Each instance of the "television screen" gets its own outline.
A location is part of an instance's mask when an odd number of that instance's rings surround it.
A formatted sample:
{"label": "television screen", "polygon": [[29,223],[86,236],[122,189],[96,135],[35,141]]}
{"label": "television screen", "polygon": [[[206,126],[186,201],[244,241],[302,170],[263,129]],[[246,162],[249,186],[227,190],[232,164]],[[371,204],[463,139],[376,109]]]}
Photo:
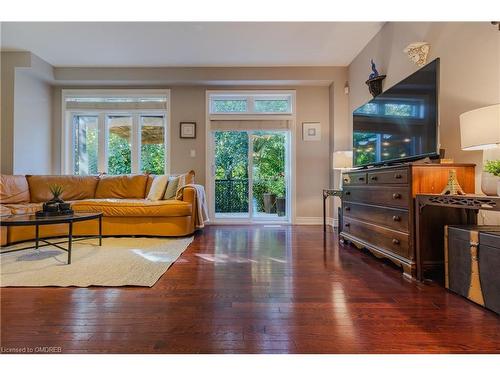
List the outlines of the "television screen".
{"label": "television screen", "polygon": [[438,153],[437,127],[438,123],[438,81],[439,59],[436,59],[353,112],[353,166],[362,166],[384,164],[393,162],[414,160],[428,156],[435,157]]}

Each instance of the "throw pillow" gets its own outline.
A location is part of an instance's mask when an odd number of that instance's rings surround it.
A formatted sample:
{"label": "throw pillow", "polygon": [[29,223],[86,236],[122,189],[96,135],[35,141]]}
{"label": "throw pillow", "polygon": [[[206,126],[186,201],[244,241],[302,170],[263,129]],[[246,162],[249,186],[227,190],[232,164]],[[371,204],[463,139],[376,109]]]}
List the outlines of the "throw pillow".
{"label": "throw pillow", "polygon": [[179,176],[171,176],[168,178],[168,182],[166,190],[164,195],[163,198],[165,200],[175,199],[179,183]]}
{"label": "throw pillow", "polygon": [[169,176],[167,175],[156,175],[153,179],[149,192],[146,199],[153,201],[157,201],[162,199],[166,190],[167,185]]}

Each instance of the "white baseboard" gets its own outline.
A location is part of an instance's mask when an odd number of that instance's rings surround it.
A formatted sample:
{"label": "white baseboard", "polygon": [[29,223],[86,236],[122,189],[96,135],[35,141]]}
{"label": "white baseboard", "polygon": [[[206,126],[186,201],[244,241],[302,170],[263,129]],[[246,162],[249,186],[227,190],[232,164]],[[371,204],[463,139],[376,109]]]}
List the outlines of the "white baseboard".
{"label": "white baseboard", "polygon": [[[299,225],[323,225],[323,217],[296,217],[294,224]],[[337,227],[338,225],[338,220],[333,218],[327,218],[326,223],[330,226]]]}
{"label": "white baseboard", "polygon": [[[231,220],[218,219],[209,221],[206,225],[233,225],[264,224],[289,225],[290,223],[279,221],[260,221],[238,220],[235,219]],[[297,225],[323,225],[323,217],[296,217],[294,224]],[[338,219],[331,218],[327,218],[326,223],[330,226],[334,227],[338,227]]]}

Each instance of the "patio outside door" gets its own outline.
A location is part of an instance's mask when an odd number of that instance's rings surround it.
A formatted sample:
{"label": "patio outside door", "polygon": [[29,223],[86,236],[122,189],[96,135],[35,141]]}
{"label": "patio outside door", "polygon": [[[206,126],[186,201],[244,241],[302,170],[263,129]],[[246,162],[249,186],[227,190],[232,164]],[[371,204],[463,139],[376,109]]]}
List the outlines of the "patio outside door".
{"label": "patio outside door", "polygon": [[288,196],[289,178],[289,131],[270,131],[266,130],[236,131],[216,131],[212,132],[213,139],[212,186],[215,219],[226,221],[273,221],[288,222],[290,209]]}

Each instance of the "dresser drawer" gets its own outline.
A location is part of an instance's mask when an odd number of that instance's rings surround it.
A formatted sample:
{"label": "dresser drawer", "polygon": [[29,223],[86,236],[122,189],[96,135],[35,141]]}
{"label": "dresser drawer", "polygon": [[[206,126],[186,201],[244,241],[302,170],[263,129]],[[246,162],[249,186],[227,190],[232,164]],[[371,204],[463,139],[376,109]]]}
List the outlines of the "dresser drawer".
{"label": "dresser drawer", "polygon": [[384,249],[403,257],[408,258],[409,252],[409,235],[401,232],[392,230],[376,225],[353,219],[348,217],[343,217],[343,232],[351,235],[378,248]]}
{"label": "dresser drawer", "polygon": [[352,172],[350,173],[343,173],[342,176],[343,180],[343,184],[344,186],[357,185],[366,185],[367,181],[367,173],[365,172]]}
{"label": "dresser drawer", "polygon": [[407,210],[394,209],[390,208],[345,202],[343,206],[343,213],[344,217],[348,217],[377,224],[400,231],[407,232],[409,231],[409,215]]}
{"label": "dresser drawer", "polygon": [[368,184],[408,184],[408,169],[393,169],[395,170],[380,171],[368,172]]}
{"label": "dresser drawer", "polygon": [[383,206],[408,208],[410,200],[409,191],[408,187],[392,187],[386,186],[382,187],[368,186],[363,187],[344,187],[343,200],[346,202],[355,202],[373,204]]}

